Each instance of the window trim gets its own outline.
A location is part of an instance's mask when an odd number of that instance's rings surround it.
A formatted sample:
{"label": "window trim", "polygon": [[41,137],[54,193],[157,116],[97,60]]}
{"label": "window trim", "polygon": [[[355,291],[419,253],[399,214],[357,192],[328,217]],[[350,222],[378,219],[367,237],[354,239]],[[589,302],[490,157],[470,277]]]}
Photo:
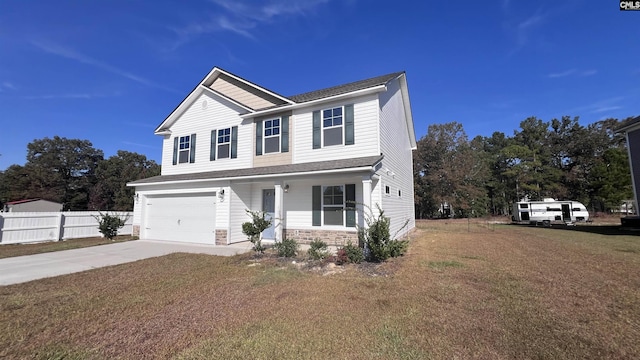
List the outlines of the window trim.
{"label": "window trim", "polygon": [[[321,143],[321,148],[345,145],[345,105],[338,106],[327,108],[320,109]],[[338,129],[339,127],[341,130],[341,134],[340,138],[341,142],[339,144],[325,145],[325,130]],[[334,120],[337,116],[333,116],[333,111],[336,109],[340,109],[340,115],[341,121],[340,125],[333,125]],[[332,126],[325,126],[325,111],[331,111],[332,113],[331,120],[332,118]]]}
{"label": "window trim", "polygon": [[[217,129],[216,134],[216,160],[223,159],[231,159],[232,128],[230,127],[228,128]],[[229,149],[228,152],[228,156],[224,157],[220,157],[220,146],[225,146],[223,145],[228,145]],[[223,140],[228,137],[229,139],[230,140],[221,142],[220,140],[221,136],[223,139]],[[220,132],[223,132],[222,136],[221,134],[220,136]],[[228,134],[225,133],[228,129]]]}
{"label": "window trim", "polygon": [[[263,124],[262,129],[262,155],[269,154],[274,154],[282,152],[282,117],[278,117],[274,118],[267,119],[262,121]],[[278,138],[278,151],[274,151],[270,152],[267,151],[266,142],[267,139],[271,139],[274,138]],[[278,121],[277,129],[278,133],[277,135],[266,135],[267,130],[272,130],[276,127],[272,125],[268,129],[267,122],[272,122],[274,121]]]}
{"label": "window trim", "polygon": [[[189,160],[191,149],[191,135],[187,135],[185,136],[179,136],[178,139],[178,143],[177,164],[182,164],[191,162]],[[185,161],[182,161],[182,156],[180,156],[184,153],[186,153]]]}
{"label": "window trim", "polygon": [[[345,184],[338,184],[336,185],[321,185],[321,200],[320,204],[321,210],[321,226],[325,226],[346,227],[346,188]],[[325,195],[325,190],[331,187],[340,187],[342,192],[342,205],[326,205],[324,197]],[[341,224],[326,224],[325,214],[325,210],[327,207],[330,208],[341,209]]]}

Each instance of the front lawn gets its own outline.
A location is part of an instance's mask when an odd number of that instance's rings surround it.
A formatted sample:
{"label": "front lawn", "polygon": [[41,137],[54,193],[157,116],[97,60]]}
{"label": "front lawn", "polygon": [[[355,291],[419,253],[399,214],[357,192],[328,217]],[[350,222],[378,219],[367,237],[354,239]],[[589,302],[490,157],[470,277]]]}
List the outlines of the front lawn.
{"label": "front lawn", "polygon": [[22,284],[0,287],[0,358],[28,358],[101,359],[124,358],[229,359],[447,359],[455,358],[524,359],[638,358],[640,350],[640,238],[633,235],[604,235],[594,231],[470,223],[465,221],[420,221],[407,255],[380,265],[384,271],[368,272],[354,266],[333,275],[300,271],[282,261],[253,262],[251,253],[228,258],[204,255],[178,254]]}
{"label": "front lawn", "polygon": [[126,241],[133,240],[132,236],[125,235],[121,236],[118,236],[112,241],[102,237],[98,237],[74,239],[59,241],[25,244],[10,244],[0,245],[0,258],[4,258],[27,255],[66,250],[108,244],[115,242]]}

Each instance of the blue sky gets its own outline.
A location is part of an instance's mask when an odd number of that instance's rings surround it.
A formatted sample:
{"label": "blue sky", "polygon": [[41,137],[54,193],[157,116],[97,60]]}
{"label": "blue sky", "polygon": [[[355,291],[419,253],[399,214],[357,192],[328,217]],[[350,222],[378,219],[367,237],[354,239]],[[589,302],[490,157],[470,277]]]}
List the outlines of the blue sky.
{"label": "blue sky", "polygon": [[154,129],[215,65],[286,96],[402,70],[406,70],[417,137],[425,135],[430,124],[459,121],[471,139],[477,135],[489,136],[496,130],[511,136],[523,119],[533,115],[546,121],[566,115],[579,117],[582,125],[610,117],[621,119],[640,114],[640,12],[620,12],[618,1],[569,0],[541,1],[489,0],[485,1],[271,0],[195,0],[187,1],[97,0],[93,1],[1,0],[0,9],[0,169],[25,162],[27,144],[33,140],[53,136],[88,139],[108,157],[120,149],[141,153],[159,162],[161,154],[161,138],[152,134]]}

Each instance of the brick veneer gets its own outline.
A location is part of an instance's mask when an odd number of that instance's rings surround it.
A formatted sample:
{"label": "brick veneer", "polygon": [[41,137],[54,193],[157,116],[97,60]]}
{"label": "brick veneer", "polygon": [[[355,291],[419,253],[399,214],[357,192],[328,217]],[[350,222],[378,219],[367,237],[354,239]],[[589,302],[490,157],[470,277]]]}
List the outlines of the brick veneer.
{"label": "brick veneer", "polygon": [[310,244],[314,239],[319,239],[330,245],[346,245],[350,240],[352,244],[358,245],[358,238],[357,233],[354,228],[354,231],[329,230],[313,229],[312,230],[306,229],[284,229],[284,236],[290,239],[294,239],[301,244]]}
{"label": "brick veneer", "polygon": [[216,245],[227,245],[227,230],[223,229],[216,229],[215,232],[215,241]]}
{"label": "brick veneer", "polygon": [[133,225],[132,230],[132,236],[139,236],[140,234],[140,225]]}

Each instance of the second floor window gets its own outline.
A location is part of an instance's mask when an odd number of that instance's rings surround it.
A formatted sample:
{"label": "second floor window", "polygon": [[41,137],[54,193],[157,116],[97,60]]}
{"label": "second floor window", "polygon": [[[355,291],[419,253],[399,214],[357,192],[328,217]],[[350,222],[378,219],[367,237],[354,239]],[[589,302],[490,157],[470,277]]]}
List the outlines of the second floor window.
{"label": "second floor window", "polygon": [[190,149],[191,148],[190,143],[190,136],[181,136],[179,139],[179,145],[178,162],[181,163],[188,163],[189,161]]}
{"label": "second floor window", "polygon": [[273,119],[264,121],[264,153],[280,152],[280,119]]}
{"label": "second floor window", "polygon": [[343,109],[341,106],[336,108],[322,110],[323,143],[323,146],[339,145],[343,144]]}
{"label": "second floor window", "polygon": [[231,128],[227,128],[225,129],[219,129],[217,137],[217,146],[218,158],[229,158],[230,156],[231,132]]}

